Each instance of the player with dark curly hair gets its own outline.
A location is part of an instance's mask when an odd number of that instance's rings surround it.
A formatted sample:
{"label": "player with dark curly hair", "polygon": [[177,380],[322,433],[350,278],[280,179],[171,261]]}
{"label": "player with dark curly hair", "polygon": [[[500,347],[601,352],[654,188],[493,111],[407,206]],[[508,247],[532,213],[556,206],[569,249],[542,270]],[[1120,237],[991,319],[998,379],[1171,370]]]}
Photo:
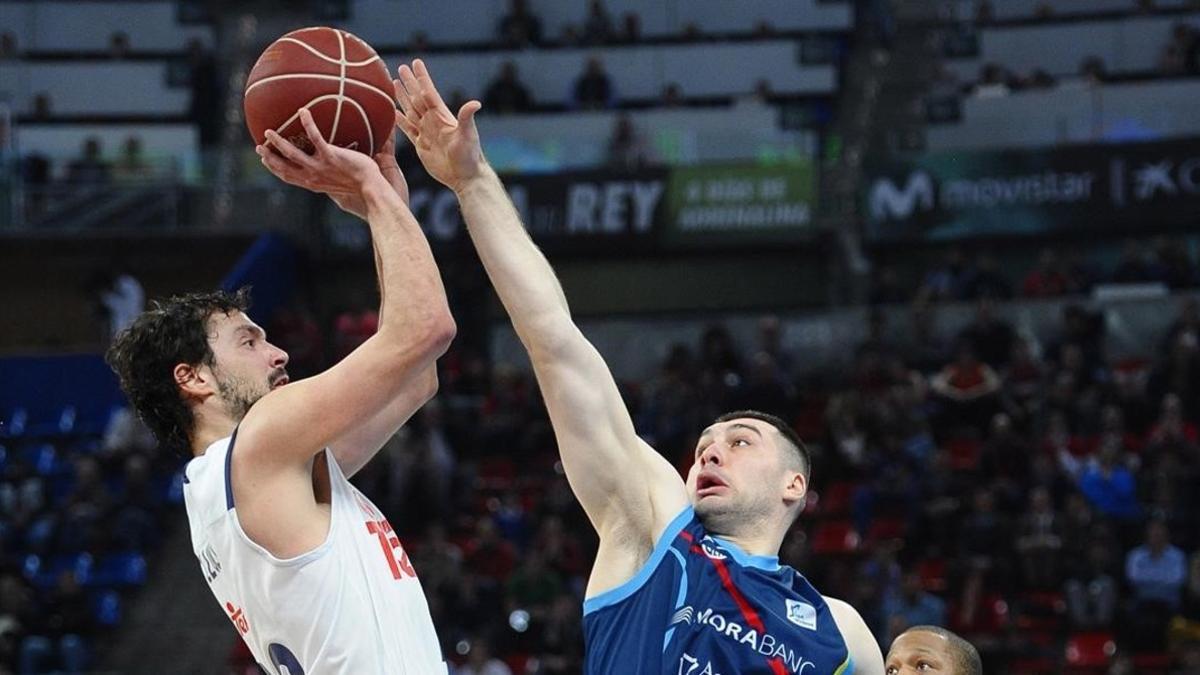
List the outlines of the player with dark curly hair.
{"label": "player with dark curly hair", "polygon": [[435,360],[445,352],[456,331],[432,252],[407,204],[407,185],[396,164],[391,140],[375,158],[328,145],[305,110],[300,116],[316,151],[310,156],[269,131],[270,148],[257,148],[266,166],[285,181],[305,184],[331,196],[342,208],[367,220],[371,231],[382,298],[378,333],[333,367],[313,377],[289,384],[286,356],[247,315],[248,291],[197,293],[157,302],[116,339],[107,356],[134,408],[164,446],[192,456],[184,472],[184,492],[194,550],[210,588],[260,664],[270,673],[421,673],[446,673],[425,597],[405,551],[381,512],[348,481],[437,389]]}

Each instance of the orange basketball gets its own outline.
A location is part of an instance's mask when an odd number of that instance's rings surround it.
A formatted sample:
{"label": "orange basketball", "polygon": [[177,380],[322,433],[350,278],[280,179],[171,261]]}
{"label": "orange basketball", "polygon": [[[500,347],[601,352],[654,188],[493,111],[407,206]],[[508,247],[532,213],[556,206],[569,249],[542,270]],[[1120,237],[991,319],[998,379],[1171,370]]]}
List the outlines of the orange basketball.
{"label": "orange basketball", "polygon": [[247,126],[257,145],[265,142],[265,130],[272,129],[308,152],[312,147],[299,119],[299,110],[308,107],[318,128],[327,142],[371,155],[379,150],[392,133],[395,121],[395,103],[392,79],[382,59],[370,45],[348,32],[328,27],[315,27],[293,31],[276,40],[264,51],[249,74],[244,94],[244,108]]}

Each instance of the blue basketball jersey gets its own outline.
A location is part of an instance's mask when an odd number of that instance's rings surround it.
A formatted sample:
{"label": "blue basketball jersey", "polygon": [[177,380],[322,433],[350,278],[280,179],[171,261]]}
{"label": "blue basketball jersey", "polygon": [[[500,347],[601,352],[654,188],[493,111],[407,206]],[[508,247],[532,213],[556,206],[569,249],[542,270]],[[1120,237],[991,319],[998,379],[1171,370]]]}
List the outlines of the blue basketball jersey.
{"label": "blue basketball jersey", "polygon": [[730,541],[708,534],[690,506],[669,524],[644,567],[627,583],[584,602],[585,674],[599,675],[850,675],[853,667],[846,644],[823,597],[799,573],[772,557],[748,555]]}

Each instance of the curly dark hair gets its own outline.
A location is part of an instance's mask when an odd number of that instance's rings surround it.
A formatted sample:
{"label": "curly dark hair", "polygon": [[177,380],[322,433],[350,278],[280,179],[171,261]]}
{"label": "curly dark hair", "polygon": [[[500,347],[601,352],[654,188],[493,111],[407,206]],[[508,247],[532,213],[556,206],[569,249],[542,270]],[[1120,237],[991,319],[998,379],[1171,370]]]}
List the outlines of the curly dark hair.
{"label": "curly dark hair", "polygon": [[227,314],[248,309],[250,302],[250,287],[243,287],[235,292],[217,291],[177,295],[155,303],[138,317],[132,325],[118,335],[106,353],[106,361],[119,377],[121,386],[137,414],[150,428],[162,448],[190,457],[190,438],[194,423],[193,413],[186,404],[174,379],[173,371],[177,364],[213,365],[215,357],[209,344],[207,322],[216,313]]}

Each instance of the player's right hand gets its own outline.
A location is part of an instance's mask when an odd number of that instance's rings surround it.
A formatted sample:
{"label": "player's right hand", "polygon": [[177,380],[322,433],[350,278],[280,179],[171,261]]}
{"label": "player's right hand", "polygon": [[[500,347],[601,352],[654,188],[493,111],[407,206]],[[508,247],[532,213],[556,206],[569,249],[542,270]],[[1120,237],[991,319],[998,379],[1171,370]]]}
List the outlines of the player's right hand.
{"label": "player's right hand", "polygon": [[399,69],[399,79],[395,82],[397,96],[401,109],[397,124],[413,144],[422,163],[431,176],[449,188],[457,192],[473,179],[484,174],[487,168],[474,118],[475,113],[483,106],[474,99],[464,104],[456,116],[450,111],[437,89],[423,61],[416,58],[411,67],[402,64]]}
{"label": "player's right hand", "polygon": [[299,115],[301,123],[313,147],[313,154],[308,154],[272,130],[266,131],[267,143],[256,146],[256,151],[265,166],[275,175],[285,182],[317,192],[333,195],[337,194],[360,195],[365,187],[375,181],[386,181],[379,165],[373,158],[361,153],[332,145],[325,141],[307,109],[302,109]]}

